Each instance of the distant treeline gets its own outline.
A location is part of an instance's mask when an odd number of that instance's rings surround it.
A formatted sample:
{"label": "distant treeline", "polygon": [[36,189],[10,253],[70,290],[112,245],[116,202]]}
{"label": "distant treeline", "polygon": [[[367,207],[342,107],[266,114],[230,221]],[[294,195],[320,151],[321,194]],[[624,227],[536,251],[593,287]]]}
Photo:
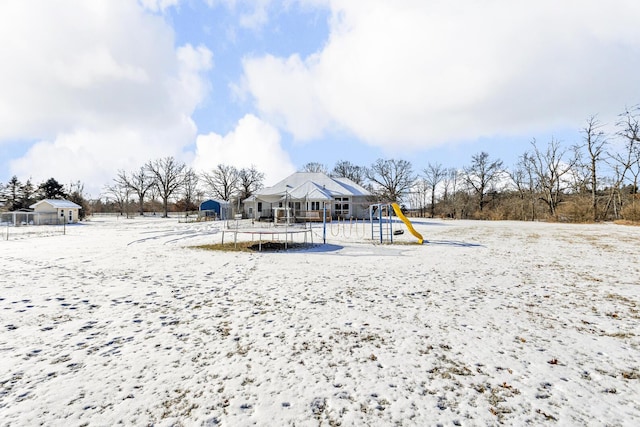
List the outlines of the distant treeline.
{"label": "distant treeline", "polygon": [[[412,215],[463,219],[542,220],[581,222],[616,220],[640,221],[640,198],[638,194],[640,171],[640,107],[636,106],[619,114],[613,134],[606,134],[602,123],[594,115],[586,120],[580,141],[568,145],[553,138],[544,144],[532,139],[530,149],[523,153],[516,164],[510,168],[484,151],[473,155],[468,165],[461,168],[447,167],[439,163],[428,163],[426,168],[416,173],[411,162],[400,159],[379,159],[368,167],[341,160],[331,169],[321,163],[309,162],[300,171],[324,173],[331,176],[348,178],[372,193],[371,202],[398,202]],[[228,201],[232,209],[242,211],[241,202],[263,187],[264,174],[254,167],[239,169],[233,166],[220,164],[210,171],[197,173],[171,156],[148,162],[135,171],[120,170],[98,199],[86,201],[83,195],[83,186],[80,181],[65,188],[53,178],[35,187],[29,180],[23,183],[15,176],[6,184],[0,183],[0,197],[4,202],[3,211],[27,208],[39,198],[67,198],[83,206],[83,215],[93,212],[116,212],[126,216],[148,212],[187,212],[197,210],[201,201],[211,198]]]}

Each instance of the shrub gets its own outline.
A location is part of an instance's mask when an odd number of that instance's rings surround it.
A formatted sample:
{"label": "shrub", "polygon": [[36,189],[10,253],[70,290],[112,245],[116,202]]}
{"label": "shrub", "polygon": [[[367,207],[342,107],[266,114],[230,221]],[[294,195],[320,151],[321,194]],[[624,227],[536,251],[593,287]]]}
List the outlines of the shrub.
{"label": "shrub", "polygon": [[574,222],[578,223],[593,222],[593,211],[590,199],[586,197],[576,197],[559,205],[556,211],[559,221],[564,222]]}
{"label": "shrub", "polygon": [[640,221],[640,204],[634,203],[632,203],[632,204],[624,206],[621,212],[623,218],[628,221]]}

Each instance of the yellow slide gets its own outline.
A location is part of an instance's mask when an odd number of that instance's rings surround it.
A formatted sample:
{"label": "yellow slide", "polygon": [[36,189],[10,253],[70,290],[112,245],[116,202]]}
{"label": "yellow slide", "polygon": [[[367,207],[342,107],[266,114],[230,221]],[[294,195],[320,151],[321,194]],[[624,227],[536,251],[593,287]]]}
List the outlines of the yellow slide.
{"label": "yellow slide", "polygon": [[392,203],[392,205],[393,209],[396,214],[404,223],[407,227],[410,232],[418,239],[418,244],[423,244],[423,236],[415,230],[411,223],[402,212],[398,204],[396,203]]}

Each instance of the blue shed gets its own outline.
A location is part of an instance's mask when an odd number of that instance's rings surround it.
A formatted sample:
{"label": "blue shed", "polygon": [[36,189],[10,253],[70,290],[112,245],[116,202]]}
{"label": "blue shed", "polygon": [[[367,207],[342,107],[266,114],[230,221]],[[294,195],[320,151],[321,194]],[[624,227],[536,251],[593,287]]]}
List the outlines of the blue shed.
{"label": "blue shed", "polygon": [[229,206],[228,202],[211,199],[204,201],[200,204],[199,211],[200,211],[199,216],[210,217],[223,220],[228,218]]}

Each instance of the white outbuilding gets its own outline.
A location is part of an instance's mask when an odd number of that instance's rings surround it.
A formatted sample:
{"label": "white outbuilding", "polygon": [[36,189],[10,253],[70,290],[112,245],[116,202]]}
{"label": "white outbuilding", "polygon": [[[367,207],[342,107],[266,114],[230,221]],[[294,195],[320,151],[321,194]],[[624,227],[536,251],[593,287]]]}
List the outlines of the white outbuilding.
{"label": "white outbuilding", "polygon": [[47,222],[63,223],[61,222],[72,223],[77,223],[79,220],[79,211],[82,207],[77,204],[68,200],[62,199],[44,199],[30,206],[30,208],[34,210],[35,213],[39,213],[41,218],[46,216],[51,218]]}

